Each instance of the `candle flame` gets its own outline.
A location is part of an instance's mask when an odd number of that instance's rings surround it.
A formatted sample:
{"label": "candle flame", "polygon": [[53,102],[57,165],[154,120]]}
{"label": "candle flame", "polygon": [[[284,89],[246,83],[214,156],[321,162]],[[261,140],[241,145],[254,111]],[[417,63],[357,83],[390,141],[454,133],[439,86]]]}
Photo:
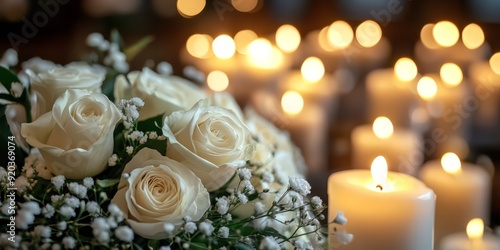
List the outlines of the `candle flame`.
{"label": "candle flame", "polygon": [[475,219],[470,220],[468,224],[467,225],[466,230],[467,236],[468,236],[470,240],[474,240],[481,239],[483,235],[484,231],[484,223],[482,219],[478,218],[473,218]]}
{"label": "candle flame", "polygon": [[371,165],[371,172],[374,184],[375,184],[376,188],[382,191],[384,186],[386,185],[386,183],[388,172],[388,168],[386,159],[382,156],[377,156],[373,161]]}
{"label": "candle flame", "polygon": [[177,3],[177,10],[181,16],[188,18],[195,16],[201,12],[204,8],[206,4],[206,0],[178,0]]}
{"label": "candle flame", "polygon": [[493,54],[490,59],[489,62],[490,67],[495,74],[500,74],[500,52],[496,52],[498,53]]}
{"label": "candle flame", "polygon": [[462,32],[462,40],[464,44],[467,48],[472,50],[477,48],[481,46],[484,43],[485,39],[484,33],[480,26],[474,23],[471,23],[464,28]]}
{"label": "candle flame", "polygon": [[436,23],[432,30],[433,36],[435,40],[440,46],[445,47],[450,47],[456,44],[459,38],[460,33],[456,25],[449,21],[441,21],[437,23]]}
{"label": "candle flame", "polygon": [[428,76],[425,76],[421,78],[417,84],[417,91],[420,97],[423,99],[428,101],[433,99],[436,96],[437,92],[437,85],[434,79]]}
{"label": "candle flame", "polygon": [[377,137],[381,139],[385,139],[389,137],[393,134],[393,129],[394,131],[393,125],[389,118],[381,116],[382,117],[377,117],[374,121],[372,127],[373,131]]}
{"label": "candle flame", "polygon": [[287,24],[285,24],[278,28],[275,38],[276,38],[276,43],[279,48],[284,52],[289,53],[294,52],[299,46],[301,41],[301,37],[299,32],[294,26]]}
{"label": "candle flame", "polygon": [[310,82],[316,82],[320,80],[324,76],[325,70],[324,66],[322,62],[319,58],[315,57],[308,57],[303,63],[301,67],[301,73],[304,79],[305,79]]}
{"label": "candle flame", "polygon": [[230,58],[234,55],[236,49],[234,41],[230,36],[226,35],[219,35],[219,36],[215,38],[212,44],[212,49],[214,53],[217,58],[225,59]]}
{"label": "candle flame", "polygon": [[200,58],[207,58],[210,52],[210,47],[213,39],[209,35],[199,34],[192,34],[194,35],[190,36],[186,42],[186,48],[189,54],[195,57]]}
{"label": "candle flame", "polygon": [[258,38],[257,34],[254,31],[250,30],[241,30],[235,35],[234,40],[237,52],[241,54],[247,54],[248,50],[248,45],[254,40]]}
{"label": "candle flame", "polygon": [[332,23],[329,27],[327,33],[328,40],[334,47],[345,48],[349,46],[352,42],[354,37],[354,33],[351,27],[347,22],[339,20]]}
{"label": "candle flame", "polygon": [[441,66],[440,71],[440,75],[443,82],[447,85],[451,87],[455,87],[457,86],[461,83],[463,79],[463,75],[462,71],[458,65],[453,63],[446,63]]}
{"label": "candle flame", "polygon": [[429,24],[424,25],[420,33],[420,38],[424,46],[430,49],[435,49],[440,47],[435,40],[433,36],[433,29],[435,24],[431,23],[427,23]]}
{"label": "candle flame", "polygon": [[413,60],[409,58],[403,57],[398,60],[395,64],[394,69],[396,76],[396,77],[402,81],[410,81],[414,79],[417,76],[418,72],[417,66]]}
{"label": "candle flame", "polygon": [[444,154],[441,159],[441,164],[444,170],[449,174],[456,174],[461,172],[461,162],[459,158],[455,153],[448,152]]}
{"label": "candle flame", "polygon": [[298,92],[294,91],[287,91],[282,97],[281,101],[281,105],[284,112],[289,115],[295,115],[299,114],[302,110],[304,105],[304,101],[302,97]]}
{"label": "candle flame", "polygon": [[371,20],[367,20],[363,22],[356,28],[355,35],[356,33],[356,39],[361,46],[368,48],[375,46],[381,40],[382,36],[382,31],[379,24]]}
{"label": "candle flame", "polygon": [[229,80],[227,75],[224,72],[220,71],[211,71],[207,76],[207,84],[210,89],[214,91],[222,91],[226,90],[229,84]]}

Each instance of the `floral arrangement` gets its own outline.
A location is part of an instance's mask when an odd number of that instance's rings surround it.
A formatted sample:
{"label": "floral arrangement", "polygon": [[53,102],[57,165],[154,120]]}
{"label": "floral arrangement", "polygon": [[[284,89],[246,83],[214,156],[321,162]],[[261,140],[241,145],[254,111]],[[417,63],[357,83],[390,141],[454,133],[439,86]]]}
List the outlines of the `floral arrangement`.
{"label": "floral arrangement", "polygon": [[[248,107],[242,111],[229,93],[207,93],[190,81],[171,75],[169,64],[159,63],[158,73],[147,67],[139,71],[129,71],[127,62],[149,42],[148,38],[126,48],[115,32],[109,42],[99,33],[90,34],[86,42],[94,49],[85,62],[74,62],[63,66],[38,58],[27,60],[16,74],[13,70],[18,63],[15,51],[9,49],[0,61],[0,82],[2,154],[0,165],[0,222],[5,230],[1,231],[0,244],[4,249],[144,249],[315,249],[327,247],[323,212],[326,207],[319,197],[308,197],[311,187],[303,177],[305,168],[302,157],[287,135]],[[346,244],[353,236],[343,231],[336,234],[340,244]],[[345,224],[345,217],[340,213],[333,223]]]}

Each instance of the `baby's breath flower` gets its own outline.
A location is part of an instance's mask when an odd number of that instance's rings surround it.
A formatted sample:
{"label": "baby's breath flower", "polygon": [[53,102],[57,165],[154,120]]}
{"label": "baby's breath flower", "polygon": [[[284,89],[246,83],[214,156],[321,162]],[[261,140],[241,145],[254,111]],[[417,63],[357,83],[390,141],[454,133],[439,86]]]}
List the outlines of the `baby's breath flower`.
{"label": "baby's breath flower", "polygon": [[266,171],[262,173],[262,177],[261,177],[263,182],[270,183],[274,182],[275,179],[273,174],[269,171]]}
{"label": "baby's breath flower", "polygon": [[322,207],[323,203],[322,205],[322,199],[320,197],[316,196],[315,196],[311,198],[311,203],[315,209],[316,208]]}
{"label": "baby's breath flower", "polygon": [[15,218],[16,226],[17,228],[26,230],[29,226],[30,225],[34,223],[35,218],[34,214],[28,211],[21,209],[17,214]]}
{"label": "baby's breath flower", "polygon": [[109,242],[110,238],[109,232],[105,231],[102,232],[96,235],[94,235],[99,243],[102,244],[107,244]]}
{"label": "baby's breath flower", "polygon": [[206,236],[211,236],[214,230],[214,228],[212,224],[208,222],[204,221],[199,224],[199,230]]}
{"label": "baby's breath flower", "polygon": [[66,221],[62,221],[57,224],[57,229],[61,231],[63,231],[67,229],[67,225]]}
{"label": "baby's breath flower", "polygon": [[259,201],[254,204],[255,210],[255,214],[260,214],[264,212],[265,212],[265,205],[261,202]]}
{"label": "baby's breath flower", "polygon": [[262,240],[259,247],[260,250],[280,250],[281,248],[280,246],[274,237],[268,236],[267,236],[262,239]]}
{"label": "baby's breath flower", "polygon": [[353,235],[346,232],[346,230],[340,230],[342,231],[337,231],[335,234],[335,236],[339,242],[340,244],[345,245],[349,244],[353,239],[354,237]]}
{"label": "baby's breath flower", "polygon": [[347,219],[344,215],[343,211],[337,211],[337,214],[333,221],[333,223],[335,223],[341,225],[345,225],[347,223]]}
{"label": "baby's breath flower", "polygon": [[128,242],[132,242],[134,238],[134,233],[130,227],[126,226],[120,226],[115,230],[115,234],[118,239],[122,241]]}
{"label": "baby's breath flower", "polygon": [[93,187],[94,183],[94,181],[92,177],[87,177],[83,179],[83,185],[88,188],[89,188],[89,189]]}
{"label": "baby's breath flower", "polygon": [[247,194],[251,194],[255,193],[255,189],[252,183],[248,180],[244,180],[243,183],[245,190],[245,191]]}
{"label": "baby's breath flower", "polygon": [[108,160],[108,165],[111,166],[115,166],[117,164],[118,156],[116,154],[112,154],[110,158]]}
{"label": "baby's breath flower", "polygon": [[51,202],[53,203],[57,203],[63,199],[65,197],[62,195],[52,195],[51,198]]}
{"label": "baby's breath flower", "polygon": [[156,131],[152,131],[148,134],[148,138],[151,139],[157,139],[158,137],[158,135]]}
{"label": "baby's breath flower", "polygon": [[87,45],[91,47],[98,47],[101,43],[105,41],[102,35],[103,34],[98,33],[94,32],[96,33],[92,33],[87,36],[86,41]]}
{"label": "baby's breath flower", "polygon": [[73,237],[69,236],[65,237],[64,237],[62,241],[63,245],[64,245],[65,249],[74,249],[76,246],[76,241]]}
{"label": "baby's breath flower", "polygon": [[222,215],[226,214],[228,212],[229,206],[229,202],[227,197],[223,196],[224,197],[218,197],[216,198],[216,202],[217,212]]}
{"label": "baby's breath flower", "polygon": [[245,194],[237,192],[239,193],[237,195],[240,202],[240,203],[245,204],[248,202],[248,198]]}
{"label": "baby's breath flower", "polygon": [[126,149],[126,153],[130,155],[133,153],[134,149],[132,146],[127,146]]}
{"label": "baby's breath flower", "polygon": [[289,180],[290,188],[295,191],[299,193],[304,196],[308,195],[311,191],[310,192],[311,187],[310,185],[304,178],[300,177],[290,177]]}
{"label": "baby's breath flower", "polygon": [[55,208],[50,204],[46,204],[44,208],[43,207],[42,212],[45,218],[50,218],[54,215],[55,211]]}
{"label": "baby's breath flower", "polygon": [[51,183],[55,186],[56,190],[60,190],[60,188],[64,185],[65,179],[65,177],[63,175],[59,175],[51,178]]}
{"label": "baby's breath flower", "polygon": [[221,237],[224,238],[228,238],[229,236],[229,228],[224,226],[220,228],[219,228],[218,232]]}
{"label": "baby's breath flower", "polygon": [[129,100],[130,104],[135,106],[138,107],[143,107],[144,105],[144,101],[141,99],[137,97],[134,97]]}
{"label": "baby's breath flower", "polygon": [[172,249],[168,246],[162,246],[158,249],[161,250],[170,250]]}
{"label": "baby's breath flower", "polygon": [[76,214],[73,208],[69,206],[65,205],[63,205],[59,210],[59,212],[62,216],[67,217],[75,217],[76,215]]}
{"label": "baby's breath flower", "polygon": [[187,222],[184,227],[185,231],[189,233],[189,234],[193,234],[197,229],[197,227],[195,223],[190,221],[191,222]]}
{"label": "baby's breath flower", "polygon": [[69,206],[73,208],[78,208],[80,204],[80,200],[77,198],[73,196],[72,196],[65,198],[64,203]]}
{"label": "baby's breath flower", "polygon": [[171,223],[165,223],[164,225],[164,229],[167,234],[171,235],[173,234],[175,229],[175,225]]}
{"label": "baby's breath flower", "polygon": [[98,203],[94,201],[91,201],[86,204],[86,210],[89,214],[93,215],[97,214],[100,210],[100,207]]}
{"label": "baby's breath flower", "polygon": [[22,209],[30,212],[34,214],[35,215],[39,215],[41,213],[41,209],[40,206],[37,202],[33,201],[29,201],[24,203],[19,204]]}
{"label": "baby's breath flower", "polygon": [[51,250],[60,250],[61,248],[60,244],[55,243],[55,244],[52,245]]}
{"label": "baby's breath flower", "polygon": [[173,73],[173,69],[171,64],[167,62],[163,61],[159,63],[158,62],[157,68],[157,72],[162,75],[171,75]]}
{"label": "baby's breath flower", "polygon": [[232,215],[229,213],[225,215],[226,222],[227,221],[232,221]]}
{"label": "baby's breath flower", "polygon": [[298,250],[313,250],[313,248],[310,244],[306,242],[301,239],[296,239],[294,243],[294,247]]}
{"label": "baby's breath flower", "polygon": [[107,223],[106,219],[102,218],[103,217],[98,217],[93,220],[91,224],[91,227],[93,230],[94,235],[101,233],[99,232],[107,231],[111,228],[110,227]]}
{"label": "baby's breath flower", "polygon": [[43,238],[49,238],[51,234],[51,228],[47,226],[39,225],[35,227],[34,230],[35,235],[36,235]]}
{"label": "baby's breath flower", "polygon": [[87,189],[86,187],[75,182],[72,182],[68,184],[68,188],[70,192],[71,193],[78,196],[80,198],[85,198],[87,195]]}
{"label": "baby's breath flower", "polygon": [[241,180],[250,180],[251,176],[252,176],[251,171],[247,168],[239,168],[237,171],[239,176]]}
{"label": "baby's breath flower", "polygon": [[23,193],[29,185],[29,183],[26,177],[24,176],[20,176],[15,180],[14,187],[17,188],[18,193]]}

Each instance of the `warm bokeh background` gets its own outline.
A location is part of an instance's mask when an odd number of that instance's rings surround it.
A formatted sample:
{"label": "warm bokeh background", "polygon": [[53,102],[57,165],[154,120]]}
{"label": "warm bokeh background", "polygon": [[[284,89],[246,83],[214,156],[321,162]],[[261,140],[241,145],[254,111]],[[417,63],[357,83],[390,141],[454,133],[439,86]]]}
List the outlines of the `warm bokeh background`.
{"label": "warm bokeh background", "polygon": [[[404,56],[413,56],[414,45],[418,40],[421,27],[425,24],[442,20],[451,20],[461,29],[471,22],[479,23],[484,31],[486,39],[494,52],[500,51],[500,1],[488,0],[312,0],[260,0],[257,8],[249,13],[243,13],[231,7],[231,0],[223,0],[207,1],[205,8],[201,13],[192,18],[183,18],[175,9],[175,0],[128,0],[124,1],[112,0],[101,1],[95,0],[70,1],[66,0],[33,1],[22,0],[0,0],[0,54],[11,46],[10,36],[25,36],[27,22],[37,22],[36,18],[41,18],[40,12],[44,12],[42,5],[52,4],[52,16],[46,20],[42,18],[38,22],[47,22],[31,31],[17,47],[20,62],[36,56],[61,64],[80,59],[89,49],[84,42],[88,34],[94,32],[100,32],[107,36],[114,28],[120,32],[126,43],[130,44],[148,35],[154,35],[154,40],[148,48],[131,62],[131,69],[140,69],[146,61],[151,60],[155,62],[166,61],[172,63],[175,74],[181,75],[183,67],[179,54],[189,36],[195,33],[204,33],[214,36],[224,33],[232,36],[242,29],[252,29],[260,36],[272,35],[281,24],[289,23],[297,27],[303,37],[310,31],[319,29],[330,24],[336,20],[344,20],[355,26],[367,19],[377,20],[382,27],[384,36],[390,40],[392,48],[391,54],[384,66],[392,66],[397,58]],[[331,144],[327,154],[330,170],[343,169],[349,165],[349,139],[350,131],[354,126],[364,123],[365,99],[363,88],[363,76],[360,76],[356,87],[351,93],[340,97],[340,106],[335,123],[331,128]],[[488,133],[476,130],[477,136],[473,136],[469,142],[471,152],[469,159],[474,161],[479,154],[486,154],[492,158],[498,171],[500,160],[500,138],[491,140]],[[492,225],[500,225],[500,177],[497,173],[494,181],[492,209]],[[401,5],[403,12],[387,16],[388,4]],[[326,191],[326,182],[317,185]],[[481,138],[488,138],[487,143]]]}

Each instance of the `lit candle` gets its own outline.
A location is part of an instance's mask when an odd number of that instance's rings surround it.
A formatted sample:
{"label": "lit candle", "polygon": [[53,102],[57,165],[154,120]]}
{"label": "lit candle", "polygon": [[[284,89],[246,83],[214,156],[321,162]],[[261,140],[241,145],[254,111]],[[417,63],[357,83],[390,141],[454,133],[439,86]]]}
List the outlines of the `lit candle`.
{"label": "lit candle", "polygon": [[491,234],[484,234],[484,222],[479,218],[475,218],[470,220],[466,228],[466,233],[462,232],[449,235],[444,238],[441,242],[438,250],[500,250],[500,238],[497,237]]}
{"label": "lit candle", "polygon": [[250,100],[250,105],[260,114],[272,122],[278,127],[287,130],[295,144],[300,148],[309,169],[309,177],[322,176],[324,179],[327,172],[327,157],[328,134],[327,119],[322,108],[314,104],[305,103],[304,99],[300,93],[292,90],[288,91],[278,98],[272,92],[265,90],[260,90],[253,93]]}
{"label": "lit candle", "polygon": [[383,155],[387,160],[390,171],[396,171],[414,175],[417,173],[418,167],[423,163],[423,151],[422,138],[416,133],[407,129],[398,128],[394,129],[390,119],[386,117],[377,117],[374,121],[372,126],[368,125],[359,126],[354,129],[351,134],[352,142],[352,168],[362,168],[366,169],[370,168],[372,160],[378,155]]}
{"label": "lit candle", "polygon": [[277,87],[279,96],[287,91],[292,90],[300,93],[303,97],[305,102],[308,104],[318,105],[324,108],[326,116],[330,119],[334,117],[334,113],[336,110],[337,99],[335,97],[338,91],[338,85],[332,75],[325,75],[325,69],[322,61],[316,57],[308,57],[303,63],[300,70],[291,71],[280,79],[278,81]]}
{"label": "lit candle", "polygon": [[389,40],[382,36],[382,30],[378,23],[372,20],[366,20],[356,27],[355,34],[355,39],[351,45],[344,50],[344,58],[347,63],[353,63],[358,70],[370,70],[379,67],[386,62],[389,56],[391,48]]}
{"label": "lit candle", "polygon": [[416,78],[418,73],[416,65],[410,58],[400,58],[395,64],[394,69],[386,69],[374,70],[368,74],[366,80],[368,103],[368,119],[372,120],[379,116],[387,116],[397,127],[410,127],[411,121],[410,112],[416,107],[417,101],[416,95],[413,93],[417,82]]}
{"label": "lit candle", "polygon": [[441,21],[435,24],[428,24],[423,27],[420,34],[421,40],[416,44],[415,49],[416,59],[421,67],[422,72],[430,73],[437,71],[442,64],[446,62],[452,62],[457,64],[463,68],[473,62],[483,60],[490,52],[489,45],[484,42],[484,33],[479,25],[472,23],[466,26],[462,32],[462,39],[459,40],[460,36],[460,32],[456,25],[448,21]]}
{"label": "lit candle", "polygon": [[474,95],[479,103],[475,116],[475,122],[482,128],[488,128],[488,135],[496,131],[500,120],[498,106],[499,106],[500,84],[500,53],[497,52],[490,57],[489,61],[482,61],[471,64],[469,68],[469,76],[472,82]]}
{"label": "lit candle", "polygon": [[[463,146],[454,142],[468,136],[472,122],[472,116],[477,104],[475,100],[470,98],[470,90],[466,80],[467,79],[463,79],[461,70],[456,64],[450,63],[446,63],[441,67],[440,74],[432,74],[426,75],[420,79],[417,85],[417,91],[421,98],[426,101],[427,110],[431,118],[431,122],[432,130],[441,131],[443,141],[436,145],[436,151],[437,155],[441,155],[446,152],[451,150],[457,153],[468,153],[460,148]],[[460,156],[468,156],[462,154]]]}
{"label": "lit candle", "polygon": [[490,196],[491,192],[491,177],[482,167],[468,163],[462,163],[456,154],[452,153],[447,153],[442,156],[441,160],[430,161],[424,165],[420,173],[420,177],[425,184],[435,192],[438,198],[436,205],[435,238],[437,243],[447,234],[459,232],[465,228],[469,220],[473,218],[481,218],[485,221],[489,221]]}
{"label": "lit candle", "polygon": [[[341,248],[348,250],[370,249],[375,250],[400,249],[411,250],[433,249],[433,228],[434,222],[435,196],[432,190],[428,188],[419,180],[411,176],[400,173],[390,172],[386,174],[377,172],[374,168],[378,168],[383,172],[388,170],[383,157],[379,157],[373,162],[372,175],[369,170],[351,170],[341,171],[330,175],[328,182],[329,214],[329,222],[336,218],[336,211],[343,211],[348,220],[345,226],[337,227],[337,229],[343,229],[354,235],[353,242]],[[336,242],[332,236],[335,232],[334,225],[330,223],[329,228],[330,247]]]}

